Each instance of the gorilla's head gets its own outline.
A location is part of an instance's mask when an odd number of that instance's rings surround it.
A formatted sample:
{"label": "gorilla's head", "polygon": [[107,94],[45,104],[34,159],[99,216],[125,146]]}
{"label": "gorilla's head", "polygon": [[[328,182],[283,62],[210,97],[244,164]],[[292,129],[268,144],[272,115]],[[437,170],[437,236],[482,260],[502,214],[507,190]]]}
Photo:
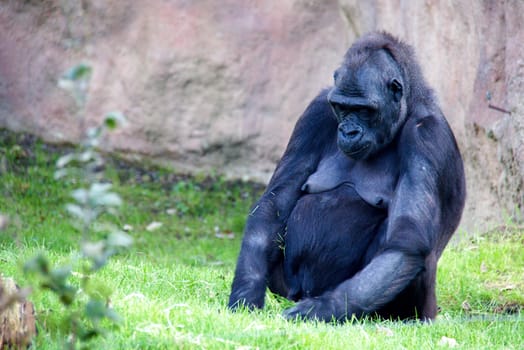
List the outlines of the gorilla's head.
{"label": "gorilla's head", "polygon": [[367,158],[375,154],[392,142],[404,123],[406,118],[405,78],[401,69],[387,49],[365,48],[356,48],[352,47],[349,50],[341,67],[336,70],[334,76],[335,83],[328,95],[328,100],[338,121],[338,146],[347,156],[357,160]]}

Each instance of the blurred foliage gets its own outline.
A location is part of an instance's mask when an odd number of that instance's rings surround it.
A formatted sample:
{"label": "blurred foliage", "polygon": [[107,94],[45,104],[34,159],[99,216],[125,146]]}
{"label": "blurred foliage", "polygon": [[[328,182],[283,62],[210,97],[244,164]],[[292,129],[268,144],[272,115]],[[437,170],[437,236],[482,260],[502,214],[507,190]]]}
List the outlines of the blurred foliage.
{"label": "blurred foliage", "polygon": [[[70,193],[72,201],[64,207],[70,215],[73,225],[81,234],[80,251],[75,260],[68,264],[53,266],[43,252],[25,263],[24,269],[26,273],[36,275],[39,281],[39,287],[55,294],[65,308],[64,318],[68,327],[67,348],[87,347],[86,342],[95,337],[106,334],[101,322],[104,318],[117,323],[120,318],[110,305],[110,292],[103,286],[91,283],[96,272],[108,264],[110,257],[130,247],[133,241],[129,235],[112,224],[103,223],[100,217],[116,214],[123,201],[118,194],[112,191],[112,184],[104,181],[104,159],[98,148],[107,131],[113,130],[125,123],[125,117],[120,112],[113,112],[106,115],[103,122],[99,126],[87,128],[85,140],[76,148],[62,156],[56,162],[55,180],[71,183],[78,187]],[[85,107],[89,82],[92,71],[90,65],[80,64],[67,72],[59,81],[59,86],[71,92],[77,104],[79,121],[82,127],[85,119]],[[24,151],[13,146],[6,151],[8,157],[15,158]],[[81,277],[74,282],[73,274]],[[103,237],[96,241],[93,237]]]}

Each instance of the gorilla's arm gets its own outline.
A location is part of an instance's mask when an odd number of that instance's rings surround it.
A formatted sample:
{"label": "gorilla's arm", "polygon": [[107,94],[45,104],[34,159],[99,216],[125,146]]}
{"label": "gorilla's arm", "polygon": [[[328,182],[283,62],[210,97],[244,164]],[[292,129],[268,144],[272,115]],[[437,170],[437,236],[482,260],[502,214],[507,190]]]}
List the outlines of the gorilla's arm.
{"label": "gorilla's arm", "polygon": [[259,308],[263,307],[268,275],[273,267],[278,261],[280,253],[278,245],[279,235],[283,235],[287,219],[301,195],[301,188],[308,178],[316,169],[325,147],[333,144],[336,137],[337,125],[327,101],[327,90],[322,92],[313,100],[299,120],[296,125],[285,152],[265,192],[253,208],[247,220],[242,245],[238,259],[228,307],[235,308],[241,305],[251,308],[255,307]]}
{"label": "gorilla's arm", "polygon": [[429,236],[434,232],[435,222],[430,218],[419,215],[416,211],[421,210],[429,212],[433,210],[438,217],[438,208],[435,202],[431,203],[423,203],[410,197],[416,195],[419,199],[423,193],[417,194],[415,189],[410,184],[401,185],[395,201],[392,216],[388,226],[387,241],[378,253],[367,266],[350,279],[345,281],[332,291],[327,292],[317,298],[307,299],[298,303],[293,307],[285,311],[285,316],[289,318],[302,317],[329,321],[333,319],[340,320],[353,315],[359,317],[377,310],[392,300],[411,282],[424,267],[425,258],[430,250]]}
{"label": "gorilla's arm", "polygon": [[287,318],[299,317],[312,318],[328,321],[335,319],[339,320],[354,315],[358,317],[377,310],[395,298],[424,268],[425,260],[429,253],[437,247],[443,239],[448,239],[451,233],[447,231],[442,208],[449,205],[455,194],[460,198],[461,193],[454,193],[455,189],[461,190],[461,186],[456,184],[460,170],[456,165],[461,160],[454,140],[446,125],[438,118],[428,117],[415,120],[408,120],[402,134],[399,149],[401,157],[401,172],[393,200],[389,209],[386,238],[379,251],[369,264],[354,276],[340,284],[337,288],[318,297],[304,300],[284,312]]}

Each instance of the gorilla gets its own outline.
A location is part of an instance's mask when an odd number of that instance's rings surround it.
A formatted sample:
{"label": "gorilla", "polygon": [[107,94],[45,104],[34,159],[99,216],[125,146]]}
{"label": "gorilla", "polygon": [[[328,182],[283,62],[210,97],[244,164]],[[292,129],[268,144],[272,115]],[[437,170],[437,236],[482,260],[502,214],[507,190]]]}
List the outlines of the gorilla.
{"label": "gorilla", "polygon": [[263,308],[266,288],[298,303],[283,312],[285,317],[326,321],[342,321],[366,316],[382,318],[432,320],[437,312],[435,289],[437,262],[460,221],[465,199],[465,180],[462,160],[456,141],[432,91],[425,81],[411,47],[385,32],[369,33],[356,41],[347,52],[340,67],[334,72],[334,85],[322,91],[310,104],[297,122],[287,147],[265,191],[248,216],[229,301],[229,307]]}

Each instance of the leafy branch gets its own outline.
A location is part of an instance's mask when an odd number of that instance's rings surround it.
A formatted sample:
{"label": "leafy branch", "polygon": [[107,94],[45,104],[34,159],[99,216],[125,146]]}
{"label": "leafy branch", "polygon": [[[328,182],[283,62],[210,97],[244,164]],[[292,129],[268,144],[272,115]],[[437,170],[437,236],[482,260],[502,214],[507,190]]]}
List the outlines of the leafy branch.
{"label": "leafy branch", "polygon": [[[110,291],[94,282],[95,273],[108,264],[110,257],[132,246],[132,238],[114,225],[101,222],[102,215],[115,215],[122,203],[121,197],[112,190],[112,184],[104,180],[104,159],[98,148],[102,139],[107,133],[126,123],[124,115],[118,111],[106,115],[100,126],[87,128],[85,139],[75,151],[68,153],[59,158],[56,164],[55,180],[70,181],[80,186],[71,192],[72,202],[67,204],[65,208],[70,215],[75,226],[81,234],[80,254],[74,263],[58,266],[52,266],[48,258],[43,254],[39,254],[25,264],[25,271],[38,275],[40,288],[55,294],[66,309],[67,330],[68,334],[67,347],[74,350],[78,345],[85,346],[85,342],[106,332],[100,323],[105,319],[116,323],[120,321],[120,317],[111,307],[109,301]],[[81,64],[66,72],[57,85],[69,91],[75,100],[79,122],[83,130],[85,122],[85,108],[92,69],[89,65]],[[72,282],[74,276],[80,276],[79,282]],[[105,238],[92,240],[96,236]]]}

